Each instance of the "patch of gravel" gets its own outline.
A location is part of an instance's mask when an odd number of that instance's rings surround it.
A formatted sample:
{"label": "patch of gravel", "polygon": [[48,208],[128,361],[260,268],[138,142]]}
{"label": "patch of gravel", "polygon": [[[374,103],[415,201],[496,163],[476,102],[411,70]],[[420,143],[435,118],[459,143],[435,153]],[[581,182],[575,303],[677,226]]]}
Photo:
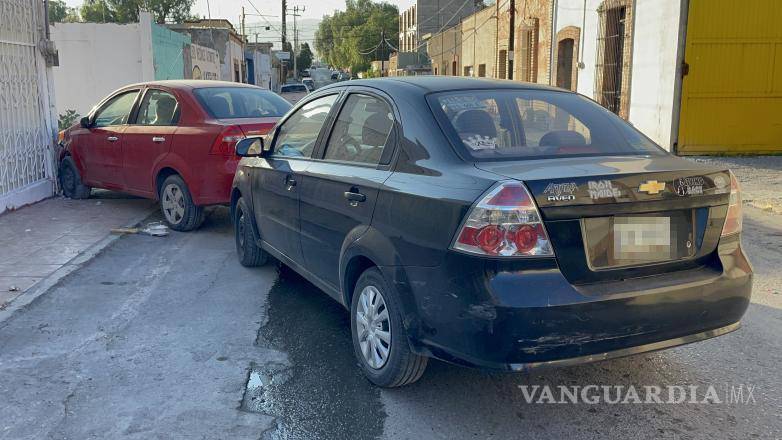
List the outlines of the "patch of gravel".
{"label": "patch of gravel", "polygon": [[732,170],[740,182],[742,193],[743,203],[776,214],[782,214],[782,156],[750,156],[746,157],[687,157],[687,159],[716,166],[723,166]]}

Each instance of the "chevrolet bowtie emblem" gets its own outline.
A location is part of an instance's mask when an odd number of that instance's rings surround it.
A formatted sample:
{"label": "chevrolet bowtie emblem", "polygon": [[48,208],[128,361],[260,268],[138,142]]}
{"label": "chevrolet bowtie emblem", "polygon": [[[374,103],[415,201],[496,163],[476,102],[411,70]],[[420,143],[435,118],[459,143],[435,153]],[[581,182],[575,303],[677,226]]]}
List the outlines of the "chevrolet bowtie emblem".
{"label": "chevrolet bowtie emblem", "polygon": [[666,185],[665,182],[659,182],[655,180],[651,180],[643,183],[639,186],[638,190],[641,192],[645,192],[651,195],[656,194],[664,190]]}

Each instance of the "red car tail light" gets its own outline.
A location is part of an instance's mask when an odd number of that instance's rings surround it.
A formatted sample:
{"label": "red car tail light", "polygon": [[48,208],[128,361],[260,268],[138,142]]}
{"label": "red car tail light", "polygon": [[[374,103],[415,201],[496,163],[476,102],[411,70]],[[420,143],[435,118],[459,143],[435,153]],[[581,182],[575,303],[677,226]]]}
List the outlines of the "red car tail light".
{"label": "red car tail light", "polygon": [[742,203],[740,189],[738,182],[733,172],[730,172],[730,194],[728,210],[721,235],[725,236],[741,232],[742,228],[742,216],[741,205]]}
{"label": "red car tail light", "polygon": [[232,125],[224,128],[215,141],[209,153],[215,155],[231,156],[235,154],[235,147],[237,142],[245,138],[245,135],[239,125]]}
{"label": "red car tail light", "polygon": [[453,249],[480,255],[507,257],[530,256],[553,256],[553,250],[534,201],[526,187],[521,182],[505,181],[491,188],[470,211],[462,226],[452,247]]}

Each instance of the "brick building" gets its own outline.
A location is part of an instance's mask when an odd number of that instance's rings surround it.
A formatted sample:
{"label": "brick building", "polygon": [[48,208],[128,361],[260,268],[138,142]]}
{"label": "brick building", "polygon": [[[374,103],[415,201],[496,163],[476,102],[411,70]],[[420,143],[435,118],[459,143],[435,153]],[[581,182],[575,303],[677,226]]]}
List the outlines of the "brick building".
{"label": "brick building", "polygon": [[425,40],[430,36],[441,32],[445,29],[459,24],[461,19],[476,12],[478,3],[473,1],[447,0],[417,0],[415,4],[400,14],[399,25],[399,52],[424,52],[426,48]]}

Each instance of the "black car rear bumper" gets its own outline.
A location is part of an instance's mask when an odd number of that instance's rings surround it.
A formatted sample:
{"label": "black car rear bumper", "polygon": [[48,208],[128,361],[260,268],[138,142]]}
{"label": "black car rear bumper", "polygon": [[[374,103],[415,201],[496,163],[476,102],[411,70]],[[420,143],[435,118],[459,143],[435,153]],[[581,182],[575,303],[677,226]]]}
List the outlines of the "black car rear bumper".
{"label": "black car rear bumper", "polygon": [[450,362],[468,366],[509,371],[520,371],[542,367],[585,363],[667,348],[718,336],[735,330],[748,305],[751,292],[752,272],[736,238],[723,240],[711,259],[698,268],[627,280],[574,286],[558,271],[556,260],[517,260],[513,262],[485,260],[454,253],[449,254],[443,265],[436,267],[384,267],[385,276],[392,280],[404,304],[405,322],[412,347],[420,352]]}

